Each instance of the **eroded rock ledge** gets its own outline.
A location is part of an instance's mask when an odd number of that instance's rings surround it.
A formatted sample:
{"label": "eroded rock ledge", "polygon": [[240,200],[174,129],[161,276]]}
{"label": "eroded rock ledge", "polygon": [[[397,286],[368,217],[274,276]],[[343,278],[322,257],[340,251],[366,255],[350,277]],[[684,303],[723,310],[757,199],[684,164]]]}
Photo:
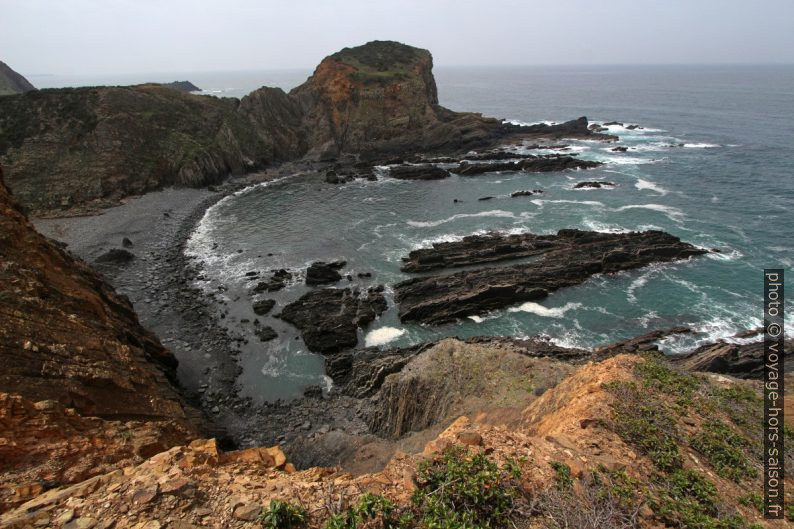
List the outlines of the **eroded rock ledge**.
{"label": "eroded rock ledge", "polygon": [[595,274],[615,272],[643,267],[655,262],[676,261],[707,252],[683,241],[672,235],[659,231],[634,232],[615,234],[566,229],[548,237],[526,234],[509,236],[497,235],[465,238],[461,241],[439,244],[430,249],[412,252],[403,267],[412,271],[423,271],[442,268],[459,267],[521,258],[534,257],[532,261],[511,266],[482,268],[407,280],[395,285],[395,298],[398,303],[401,320],[440,324],[502,308],[518,303],[542,299],[554,290],[579,284]]}

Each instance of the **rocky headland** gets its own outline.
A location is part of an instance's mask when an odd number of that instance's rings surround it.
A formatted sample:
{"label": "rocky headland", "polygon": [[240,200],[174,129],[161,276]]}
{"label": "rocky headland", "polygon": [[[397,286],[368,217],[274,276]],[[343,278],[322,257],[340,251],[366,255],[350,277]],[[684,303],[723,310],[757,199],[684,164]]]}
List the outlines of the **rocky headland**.
{"label": "rocky headland", "polygon": [[[195,95],[163,85],[50,89],[0,98],[0,163],[6,168],[6,181],[24,207],[39,214],[81,213],[119,203],[122,198],[169,186],[204,186],[290,160],[350,166],[356,163],[374,165],[390,158],[429,153],[458,154],[510,140],[569,137],[613,140],[617,138],[588,130],[586,117],[557,125],[518,126],[474,113],[453,112],[440,106],[432,70],[432,57],[428,51],[394,42],[376,41],[354,48],[347,48],[324,59],[306,82],[287,93],[279,89],[262,87],[239,100]],[[587,165],[570,157],[557,160],[542,158],[520,162],[531,170],[556,170]],[[475,164],[465,170],[476,171]]]}
{"label": "rocky headland", "polygon": [[[344,261],[313,262],[305,272],[306,294],[280,308],[269,297],[295,279],[292,270],[247,271],[255,315],[277,317],[296,328],[309,349],[323,353],[332,388],[310,387],[296,400],[257,404],[239,394],[236,344],[247,340],[219,325],[215,301],[193,285],[201,273],[184,258],[184,241],[208,206],[251,180],[226,179],[268,166],[267,178],[309,169],[330,184],[374,176],[374,166],[388,166],[392,177],[422,181],[494,171],[554,171],[592,167],[575,156],[514,153],[506,144],[562,149],[563,138],[614,139],[582,118],[557,125],[520,126],[439,107],[429,52],[391,42],[375,42],[326,57],[305,84],[288,93],[265,87],[238,101],[198,96],[155,85],[39,91],[0,99],[0,156],[16,198],[0,182],[0,477],[0,528],[126,529],[404,527],[749,528],[763,519],[755,490],[761,490],[762,350],[757,332],[706,345],[671,360],[664,358],[663,338],[694,332],[685,326],[662,329],[591,349],[562,347],[546,336],[449,338],[404,348],[359,347],[359,332],[387,309],[386,286],[338,286]],[[707,252],[663,231],[604,233],[567,229],[552,235],[492,233],[412,251],[403,260],[403,271],[418,276],[393,286],[402,319],[435,325],[539,299],[594,276],[697,257]],[[180,208],[152,200],[147,211],[129,209],[106,228],[114,239],[75,245],[104,275],[34,230],[23,209],[47,214],[84,212],[168,185],[201,186],[225,181],[210,190],[179,195]],[[277,331],[261,324],[255,335],[269,341]],[[786,464],[794,464],[789,429]],[[787,527],[787,520],[766,521],[767,527]],[[162,339],[143,327],[135,311]],[[793,366],[791,340],[784,349]]]}

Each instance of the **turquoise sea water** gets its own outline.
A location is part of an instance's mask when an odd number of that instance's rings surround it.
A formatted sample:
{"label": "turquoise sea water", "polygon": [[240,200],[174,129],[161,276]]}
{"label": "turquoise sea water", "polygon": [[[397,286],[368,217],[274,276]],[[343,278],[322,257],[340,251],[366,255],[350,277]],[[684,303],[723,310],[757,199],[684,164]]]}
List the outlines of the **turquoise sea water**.
{"label": "turquoise sea water", "polygon": [[[691,325],[698,334],[666,340],[663,347],[672,353],[761,324],[762,269],[791,268],[794,257],[794,66],[746,66],[622,67],[436,68],[441,104],[457,110],[473,110],[518,122],[561,121],[584,115],[596,122],[616,120],[641,125],[642,130],[609,127],[631,151],[623,154],[610,151],[613,145],[573,140],[570,151],[607,164],[591,171],[538,174],[497,173],[427,182],[396,181],[383,174],[377,182],[358,182],[335,187],[301,175],[246,190],[225,199],[209,210],[188,245],[188,252],[205,266],[204,288],[215,293],[222,284],[229,313],[223,321],[236,333],[250,333],[254,316],[245,271],[287,268],[298,271],[314,260],[345,259],[348,273],[373,272],[370,283],[355,280],[353,284],[392,284],[409,276],[399,272],[400,258],[412,249],[489,230],[546,233],[569,227],[607,231],[662,229],[698,246],[721,249],[720,254],[609,276],[597,276],[580,286],[556,292],[539,304],[529,303],[438,328],[399,323],[394,306],[360,335],[362,343],[400,346],[448,336],[545,334],[564,345],[592,346],[674,325]],[[322,358],[306,351],[294,328],[269,316],[259,319],[280,332],[281,339],[263,344],[253,337],[242,351],[244,392],[258,399],[297,396],[307,384],[325,383]],[[203,88],[225,87],[227,95],[239,95],[255,87],[258,79],[288,88],[300,82],[309,72],[278,73],[191,80]],[[296,284],[273,296],[281,307],[306,291],[298,273]],[[582,180],[607,180],[618,184],[613,190],[573,190],[573,184]],[[513,190],[544,189],[542,196],[509,198]]]}

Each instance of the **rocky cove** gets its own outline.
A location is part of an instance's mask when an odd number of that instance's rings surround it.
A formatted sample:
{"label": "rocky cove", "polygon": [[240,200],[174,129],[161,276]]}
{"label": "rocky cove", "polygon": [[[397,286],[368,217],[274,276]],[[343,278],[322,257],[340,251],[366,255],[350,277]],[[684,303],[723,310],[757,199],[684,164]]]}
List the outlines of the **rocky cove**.
{"label": "rocky cove", "polygon": [[[77,179],[75,167],[59,161],[53,195],[34,197],[46,142],[34,132],[58,124],[47,133],[68,135],[79,150],[120,133],[107,115],[98,129],[74,131],[74,119],[33,124],[5,152],[9,185],[26,208],[50,216],[62,206],[68,214],[122,201],[99,217],[34,220],[37,228],[95,266],[101,275],[33,230],[12,197],[2,188],[4,261],[5,284],[18,289],[0,298],[5,315],[35,314],[37,338],[25,327],[2,325],[3,358],[14,359],[14,371],[3,375],[3,423],[19,442],[3,445],[2,461],[9,466],[2,508],[21,507],[2,518],[11,528],[39,524],[131,527],[154,522],[168,526],[253,526],[270,499],[297,500],[311,509],[312,525],[323,525],[329,500],[348,506],[367,489],[401,502],[422,484],[416,469],[454,443],[504,459],[523,457],[526,490],[544,490],[554,479],[548,461],[563,461],[577,479],[585,479],[593,462],[641,477],[652,455],[611,421],[623,411],[606,384],[617,380],[651,384],[641,366],[682,337],[700,336],[672,366],[654,367],[676,380],[694,370],[725,374],[696,378],[710,396],[722,388],[756,392],[762,356],[753,332],[713,344],[675,318],[626,325],[622,336],[596,333],[577,343],[564,343],[550,326],[533,333],[525,315],[553,321],[581,310],[614,325],[601,300],[608,295],[636,296],[648,275],[706,267],[725,250],[647,225],[646,213],[676,233],[687,233],[679,212],[653,203],[611,203],[632,192],[634,180],[603,181],[610,162],[581,155],[582,144],[623,142],[615,124],[592,127],[586,117],[556,125],[516,125],[439,108],[427,51],[379,42],[329,56],[308,82],[289,94],[265,90],[225,109],[217,141],[180,167],[146,168],[112,173],[127,183],[87,184],[109,173],[106,167]],[[618,216],[635,230],[598,230],[571,216],[563,228],[552,210],[564,206]],[[695,468],[714,479],[726,504],[737,504],[743,485],[710,472],[717,467],[696,446],[677,439],[682,451],[702,458]],[[167,106],[175,96],[140,86],[121,96],[94,91],[106,112],[116,97],[155,98]],[[211,189],[167,189],[129,200],[126,196],[177,182],[212,185]],[[395,84],[403,88],[390,106],[369,108],[366,103]],[[697,410],[675,420],[696,433],[708,419]],[[677,522],[649,508],[641,513],[641,525]],[[54,93],[32,98],[45,119]],[[55,271],[77,278],[75,286],[48,279]],[[24,367],[46,351],[41,370]],[[87,104],[79,93],[62,95],[78,106]],[[665,389],[654,386],[661,407],[667,409]],[[138,498],[115,514],[126,493]],[[720,408],[720,417],[734,425],[742,422]],[[216,102],[182,99],[178,103],[216,106]],[[68,335],[94,338],[85,344],[67,340]],[[371,339],[371,331],[390,331],[386,339]],[[247,128],[252,120],[271,132]],[[52,379],[66,382],[41,391]],[[162,130],[179,130],[179,119]],[[384,70],[383,58],[398,58]]]}

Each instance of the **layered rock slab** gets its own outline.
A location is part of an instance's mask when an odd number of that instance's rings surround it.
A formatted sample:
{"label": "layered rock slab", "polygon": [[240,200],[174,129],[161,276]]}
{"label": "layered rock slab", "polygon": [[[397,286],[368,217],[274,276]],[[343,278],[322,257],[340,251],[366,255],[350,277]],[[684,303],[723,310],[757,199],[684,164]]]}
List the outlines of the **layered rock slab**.
{"label": "layered rock slab", "polygon": [[704,254],[705,250],[683,242],[679,238],[661,231],[634,232],[614,234],[568,229],[551,236],[526,235],[522,237],[496,235],[447,243],[421,253],[413,252],[404,265],[419,270],[449,266],[458,267],[519,258],[532,258],[527,262],[508,266],[483,268],[410,279],[394,285],[401,320],[433,324],[448,323],[468,316],[481,314],[523,302],[541,300],[554,290],[579,284],[596,274],[611,273],[643,267],[656,262],[668,262]]}

